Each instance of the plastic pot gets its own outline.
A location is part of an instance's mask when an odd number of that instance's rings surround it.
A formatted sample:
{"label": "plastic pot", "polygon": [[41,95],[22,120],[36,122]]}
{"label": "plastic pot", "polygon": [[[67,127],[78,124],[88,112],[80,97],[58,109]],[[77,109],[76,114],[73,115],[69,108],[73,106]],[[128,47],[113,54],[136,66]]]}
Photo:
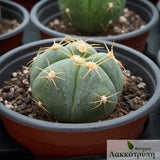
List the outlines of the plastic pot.
{"label": "plastic pot", "polygon": [[160,0],[157,2],[157,8],[160,14]]}
{"label": "plastic pot", "polygon": [[[0,116],[8,133],[19,143],[26,147],[33,155],[36,158],[42,158],[65,157],[73,156],[96,155],[106,154],[106,143],[107,139],[135,139],[139,137],[144,127],[145,122],[148,116],[152,109],[158,105],[160,100],[160,71],[156,64],[147,57],[137,51],[125,46],[115,43],[114,48],[114,52],[116,56],[120,61],[126,65],[126,68],[131,70],[134,74],[142,77],[147,85],[151,96],[150,100],[143,106],[134,112],[128,114],[124,116],[110,120],[91,123],[83,123],[79,124],[48,122],[27,117],[11,110],[2,104],[0,104]],[[2,85],[3,81],[10,77],[12,73],[19,69],[22,65],[26,65],[37,53],[40,47],[49,46],[53,45],[53,39],[48,39],[32,43],[21,46],[11,51],[0,57],[0,86]],[[90,41],[90,43],[99,43],[104,46],[103,42],[94,41]],[[113,43],[106,41],[107,46],[110,48]],[[98,49],[98,51],[107,51],[104,49]],[[59,38],[55,40],[56,42],[62,40]]]}
{"label": "plastic pot", "polygon": [[155,5],[157,4],[158,0],[148,0],[151,2]]}
{"label": "plastic pot", "polygon": [[[144,0],[127,0],[126,7],[134,11],[142,17],[142,18],[146,23],[145,27],[142,28],[136,31],[135,31],[121,35],[107,36],[101,36],[97,37],[93,36],[87,37],[89,39],[91,38],[99,40],[104,40],[115,41],[135,49],[141,52],[143,52],[145,47],[145,43],[149,33],[152,28],[158,21],[158,13],[155,7],[151,2]],[[36,27],[40,30],[42,37],[43,38],[60,37],[64,37],[66,34],[52,30],[45,26],[49,23],[49,22],[55,18],[60,18],[61,16],[58,6],[57,1],[55,0],[47,0],[45,1],[41,1],[39,2],[32,8],[31,13],[31,20]],[[80,36],[82,37],[80,38],[84,37],[86,36]]]}
{"label": "plastic pot", "polygon": [[[160,49],[157,56],[157,63],[160,68]],[[160,15],[160,0],[157,2],[157,8],[159,12]]]}
{"label": "plastic pot", "polygon": [[20,5],[16,3],[11,1],[1,0],[0,1],[0,5],[2,6],[1,11],[2,9],[2,18],[10,19],[14,19],[18,20],[19,23],[20,21],[20,25],[18,27],[11,31],[7,33],[0,35],[0,45],[1,43],[0,51],[0,55],[1,55],[6,52],[20,45],[21,43],[22,38],[23,34],[23,31],[29,22],[29,14],[27,10],[23,7]]}
{"label": "plastic pot", "polygon": [[157,57],[157,63],[160,68],[160,52],[159,50]]}
{"label": "plastic pot", "polygon": [[13,1],[17,3],[18,3],[23,6],[29,11],[33,8],[32,7],[40,0],[29,0],[31,1],[25,0],[11,0]]}

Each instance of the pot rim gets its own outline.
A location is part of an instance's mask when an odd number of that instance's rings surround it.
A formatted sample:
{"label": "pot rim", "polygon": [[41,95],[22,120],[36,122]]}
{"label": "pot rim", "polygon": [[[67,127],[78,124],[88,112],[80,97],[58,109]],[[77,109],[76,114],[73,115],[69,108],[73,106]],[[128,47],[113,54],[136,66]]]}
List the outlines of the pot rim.
{"label": "pot rim", "polygon": [[158,0],[157,4],[156,5],[157,8],[160,13],[160,0]]}
{"label": "pot rim", "polygon": [[[102,36],[79,36],[77,37],[84,38],[84,37],[93,38],[99,40],[103,39],[108,40],[113,40],[115,41],[127,39],[134,37],[135,37],[144,33],[150,31],[151,28],[157,23],[159,19],[159,15],[157,10],[155,6],[150,2],[145,0],[134,0],[126,0],[129,2],[134,3],[139,3],[144,6],[148,6],[146,7],[149,8],[152,14],[152,17],[150,21],[143,27],[142,28],[135,31],[134,31],[120,35]],[[54,30],[52,30],[42,24],[37,17],[38,12],[40,7],[45,5],[49,0],[44,0],[46,1],[41,1],[35,4],[32,9],[30,15],[32,23],[41,31],[49,35],[61,37],[67,36],[65,35],[71,36],[71,34],[62,33]],[[54,3],[56,3],[55,1]]]}
{"label": "pot rim", "polygon": [[160,49],[158,52],[157,59],[157,63],[160,68]]}
{"label": "pot rim", "polygon": [[26,27],[29,22],[30,19],[28,11],[22,6],[19,4],[15,2],[3,0],[0,0],[1,3],[4,4],[8,4],[10,6],[14,6],[16,9],[15,8],[16,12],[21,12],[23,14],[23,18],[21,19],[23,19],[19,26],[12,30],[12,31],[5,33],[1,35],[0,36],[0,40],[4,40],[8,38],[12,37],[17,34],[21,32]]}
{"label": "pot rim", "polygon": [[[121,117],[105,121],[86,123],[78,123],[74,124],[68,123],[62,123],[50,122],[39,120],[22,115],[6,107],[1,103],[0,104],[0,114],[5,117],[13,121],[23,125],[42,130],[61,132],[86,132],[97,131],[106,129],[110,129],[116,127],[127,124],[141,118],[150,112],[153,108],[153,106],[156,106],[160,101],[160,89],[159,91],[160,85],[160,74],[156,73],[160,73],[160,69],[158,67],[153,61],[143,54],[133,49],[123,45],[116,43],[114,43],[114,47],[121,49],[130,51],[133,55],[141,59],[145,60],[145,61],[152,70],[153,73],[155,78],[155,90],[152,96],[149,100],[145,105],[134,112],[128,114]],[[17,51],[19,53],[23,53],[25,49],[30,48],[35,48],[35,46],[39,46],[50,43],[54,43],[53,42],[53,38],[49,39],[47,39],[34,42],[23,45],[12,50],[8,52],[0,57],[0,62],[5,61],[9,56],[16,55]],[[54,41],[58,41],[62,40],[62,38],[55,38]],[[94,42],[99,43],[97,42],[102,43],[105,41],[98,41],[94,40]],[[105,40],[106,44],[110,44],[112,42],[106,41]]]}

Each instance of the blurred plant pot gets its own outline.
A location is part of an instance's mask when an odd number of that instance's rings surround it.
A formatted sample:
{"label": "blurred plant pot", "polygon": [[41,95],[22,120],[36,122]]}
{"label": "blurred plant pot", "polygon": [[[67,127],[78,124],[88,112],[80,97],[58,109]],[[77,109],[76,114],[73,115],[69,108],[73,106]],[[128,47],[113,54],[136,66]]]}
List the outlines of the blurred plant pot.
{"label": "blurred plant pot", "polygon": [[157,63],[160,68],[160,52],[159,50],[157,57]]}
{"label": "blurred plant pot", "polygon": [[148,0],[151,2],[155,5],[157,4],[158,0]]}
{"label": "blurred plant pot", "polygon": [[[157,63],[160,68],[160,49],[157,56]],[[157,2],[157,8],[159,12],[160,15],[160,0]]]}
{"label": "blurred plant pot", "polygon": [[[138,75],[142,77],[147,85],[151,96],[150,100],[143,106],[137,110],[119,118],[103,121],[91,123],[83,123],[79,124],[48,122],[27,117],[16,112],[8,108],[1,103],[0,106],[0,116],[8,133],[19,143],[26,147],[33,155],[36,158],[45,158],[64,157],[73,156],[96,155],[106,154],[106,139],[135,139],[139,137],[144,127],[145,122],[149,114],[153,108],[157,106],[160,100],[160,71],[156,64],[152,62],[149,58],[142,54],[137,51],[125,46],[115,43],[114,47],[114,51],[115,55],[120,61],[126,65],[126,68],[131,70],[134,75]],[[19,69],[22,65],[26,65],[37,53],[40,47],[49,46],[53,45],[53,39],[48,39],[32,43],[21,46],[11,51],[0,57],[0,86],[2,85],[3,81],[10,77],[12,73]],[[88,43],[100,43],[101,47],[105,44],[101,41],[91,41]],[[109,48],[111,47],[112,43],[108,41],[105,41]],[[60,42],[63,38],[57,38],[55,42]],[[105,51],[105,49],[96,49],[99,51]]]}
{"label": "blurred plant pot", "polygon": [[160,0],[157,2],[157,8],[160,14]]}
{"label": "blurred plant pot", "polygon": [[29,0],[31,1],[25,0],[11,0],[23,6],[29,11],[33,8],[32,7],[40,0]]}
{"label": "blurred plant pot", "polygon": [[[89,39],[91,38],[99,40],[104,40],[115,41],[135,49],[141,52],[143,52],[144,51],[145,43],[151,29],[158,21],[158,13],[154,5],[149,2],[145,0],[127,0],[126,7],[134,11],[141,16],[141,17],[146,23],[145,27],[142,28],[138,30],[121,35],[107,36],[102,36],[98,37],[94,36],[86,37]],[[50,29],[46,26],[50,21],[56,18],[60,18],[61,16],[58,6],[57,1],[45,0],[47,1],[41,1],[39,2],[32,8],[31,13],[31,20],[33,23],[40,31],[43,39],[47,38],[56,37],[64,37],[66,34]],[[85,36],[81,36],[82,39]]]}
{"label": "blurred plant pot", "polygon": [[25,8],[18,4],[14,2],[4,0],[0,0],[0,5],[2,6],[1,11],[2,9],[2,19],[15,19],[21,24],[18,27],[7,33],[3,34],[0,35],[0,45],[1,43],[0,51],[0,55],[1,55],[6,52],[20,45],[21,43],[22,38],[23,34],[23,31],[29,22],[29,14],[27,10]]}

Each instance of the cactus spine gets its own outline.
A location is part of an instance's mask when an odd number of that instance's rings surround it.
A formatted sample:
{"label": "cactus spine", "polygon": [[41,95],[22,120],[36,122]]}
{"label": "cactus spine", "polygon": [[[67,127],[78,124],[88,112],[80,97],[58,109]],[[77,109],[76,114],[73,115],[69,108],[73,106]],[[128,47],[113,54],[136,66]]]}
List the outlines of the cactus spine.
{"label": "cactus spine", "polygon": [[117,21],[122,13],[123,10],[126,2],[126,0],[60,0],[58,1],[60,9],[60,10],[65,21],[70,22],[71,22],[73,26],[76,30],[81,32],[84,33],[92,33],[92,34],[101,32],[108,29]]}
{"label": "cactus spine", "polygon": [[114,110],[123,89],[124,82],[123,75],[118,63],[113,54],[113,47],[110,52],[109,49],[107,54],[102,52],[97,53],[96,49],[99,46],[94,44],[89,44],[85,41],[77,39],[64,39],[63,44],[68,44],[62,46],[62,41],[58,44],[59,43],[54,43],[54,45],[42,51],[40,51],[34,59],[31,69],[30,80],[32,91],[33,96],[36,102],[37,102],[47,110],[50,116],[61,122],[79,123],[86,122],[93,122],[104,119],[110,115]]}

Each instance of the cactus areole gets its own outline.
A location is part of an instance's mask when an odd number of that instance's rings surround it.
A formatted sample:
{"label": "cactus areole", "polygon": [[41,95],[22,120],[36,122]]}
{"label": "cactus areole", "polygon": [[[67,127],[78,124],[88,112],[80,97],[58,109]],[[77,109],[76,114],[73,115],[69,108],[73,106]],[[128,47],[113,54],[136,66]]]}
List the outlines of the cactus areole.
{"label": "cactus areole", "polygon": [[90,33],[88,34],[94,33],[92,34],[97,33],[108,30],[119,18],[120,16],[121,15],[126,3],[126,0],[58,0],[59,7],[63,17],[65,21],[70,22],[71,22],[74,28],[78,31],[84,33]]}
{"label": "cactus areole", "polygon": [[55,119],[60,122],[78,123],[93,122],[103,120],[113,113],[120,96],[123,89],[124,84],[124,80],[122,72],[119,65],[121,63],[117,60],[116,60],[113,54],[113,45],[110,51],[106,45],[107,53],[99,52],[98,54],[95,48],[99,48],[97,44],[90,44],[84,41],[77,39],[68,40],[64,39],[59,43],[54,42],[53,46],[51,47],[41,49],[33,60],[31,69],[30,78],[32,92],[34,99],[38,106],[42,108],[50,117]]}

